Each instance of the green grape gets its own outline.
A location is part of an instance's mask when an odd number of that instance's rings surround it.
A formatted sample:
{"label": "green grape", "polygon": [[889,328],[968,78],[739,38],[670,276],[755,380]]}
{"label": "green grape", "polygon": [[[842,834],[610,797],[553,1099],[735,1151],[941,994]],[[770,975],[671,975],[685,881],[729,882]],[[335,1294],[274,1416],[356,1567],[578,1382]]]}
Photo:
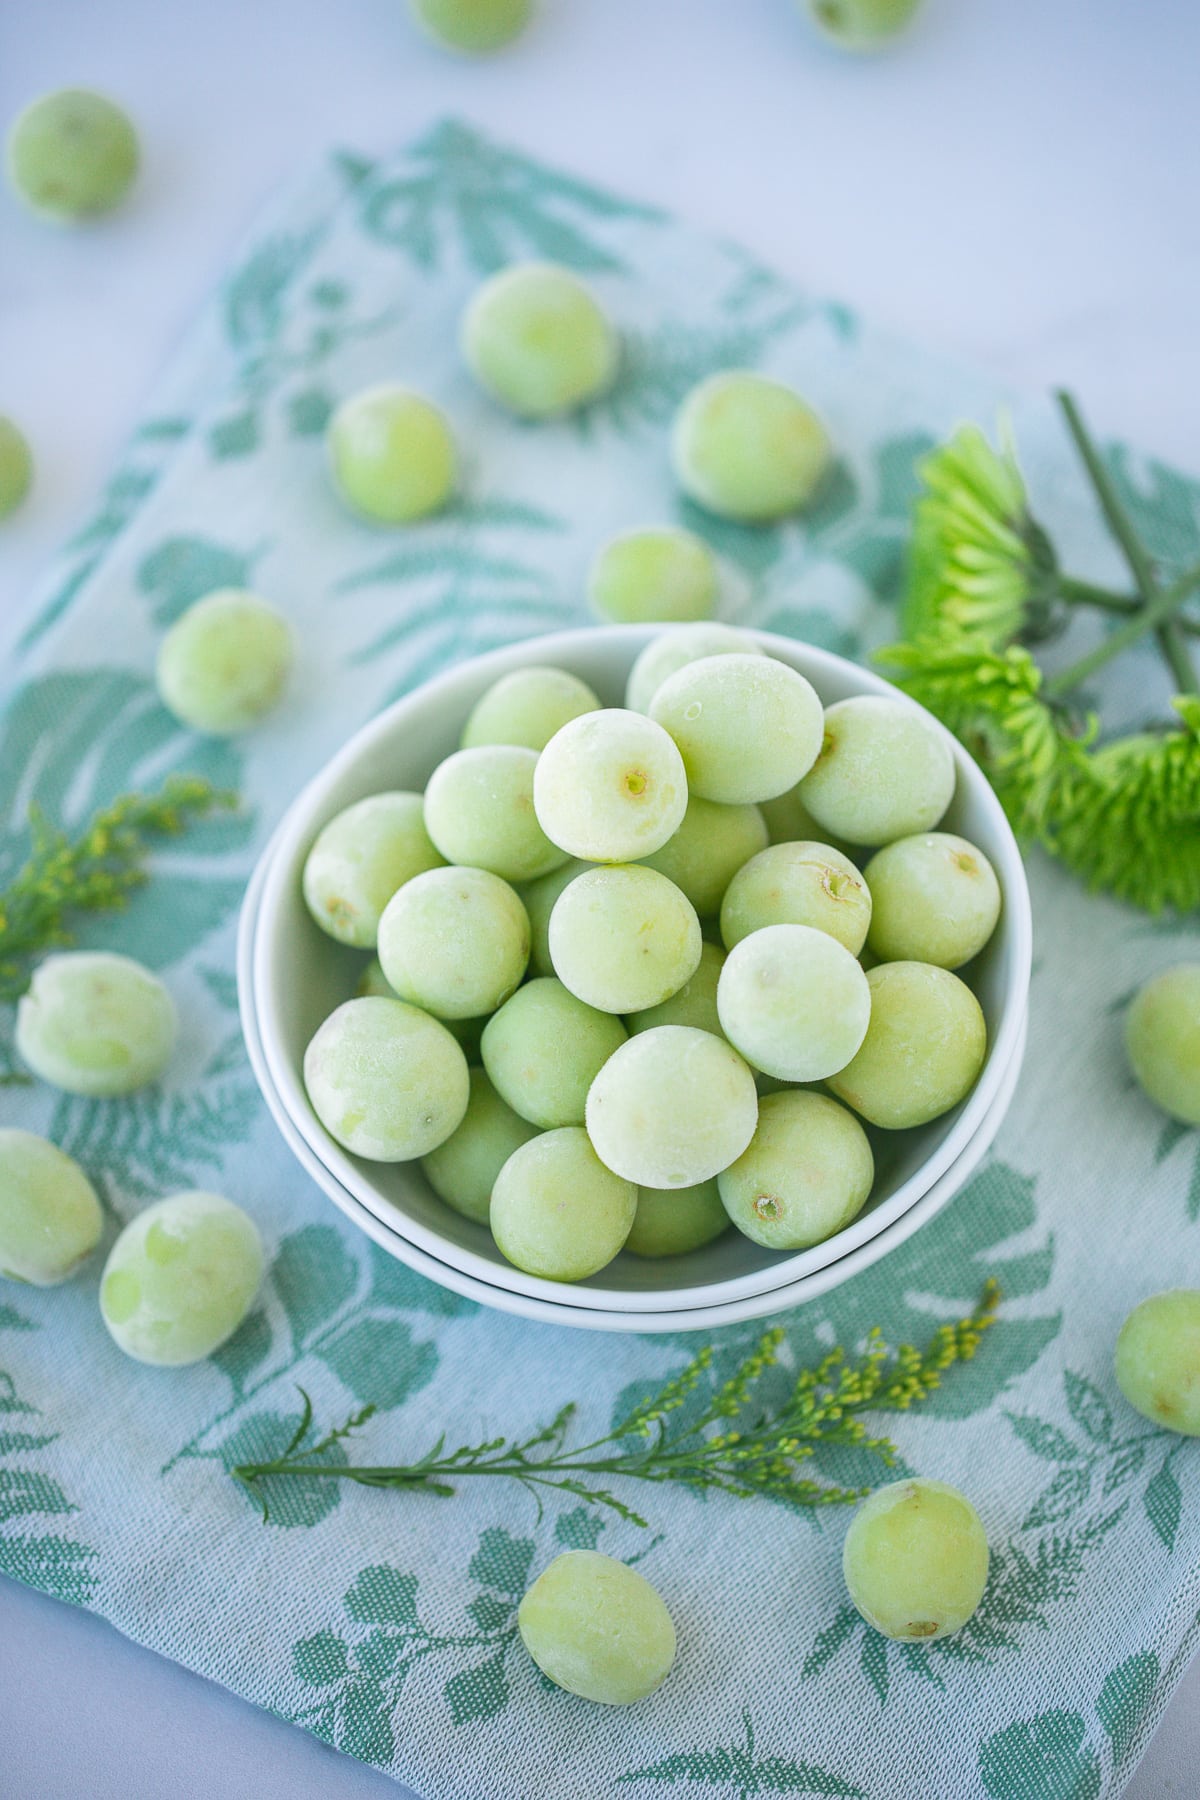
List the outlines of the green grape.
{"label": "green grape", "polygon": [[596,555],[588,575],[588,599],[600,618],[617,623],[708,620],[715,609],[719,585],[716,561],[706,543],[691,532],[673,526],[631,530],[611,539]]}
{"label": "green grape", "polygon": [[539,756],[533,787],[537,818],[549,839],[573,857],[599,862],[632,862],[661,848],[680,826],[688,803],[687,783],[680,754],[666,731],[642,715],[621,709],[607,709],[574,719],[558,731]]}
{"label": "green grape", "polygon": [[760,852],[740,869],[730,883],[721,907],[721,934],[728,949],[752,933],[768,925],[789,923],[809,926],[828,933],[855,956],[863,948],[872,914],[872,895],[863,876],[850,860],[832,847],[817,841],[779,843]]}
{"label": "green grape", "polygon": [[904,1129],[929,1122],[956,1106],[974,1086],[987,1052],[987,1028],[978,1000],[960,978],[943,968],[915,962],[899,961],[877,965],[864,975],[870,991],[870,1022],[859,1052],[826,1083],[835,1095],[874,1125],[889,1129]]}
{"label": "green grape", "polygon": [[808,505],[830,469],[832,454],[828,436],[818,417],[791,388],[750,371],[730,370],[708,377],[690,391],[675,417],[670,452],[676,477],[687,496],[713,514],[747,524],[771,523]]}
{"label": "green grape", "polygon": [[1122,1325],[1115,1349],[1115,1375],[1122,1394],[1139,1413],[1159,1426],[1187,1436],[1200,1436],[1200,1290],[1173,1289],[1150,1296],[1133,1309]]}
{"label": "green grape", "polygon": [[848,1225],[860,1212],[871,1192],[875,1166],[868,1138],[856,1118],[836,1102],[816,1093],[792,1090],[772,1093],[760,1099],[757,1129],[746,1152],[717,1178],[721,1200],[733,1224],[753,1241],[773,1250],[798,1250],[818,1244]]}
{"label": "green grape", "polygon": [[537,1135],[537,1128],[514,1112],[497,1093],[482,1067],[469,1069],[470,1088],[467,1109],[460,1124],[444,1142],[422,1158],[421,1167],[434,1192],[453,1209],[474,1222],[488,1224],[492,1189],[502,1167],[515,1150]]}
{"label": "green grape", "polygon": [[32,210],[60,223],[78,222],[113,210],[126,196],[138,171],[139,155],[138,137],[128,116],[105,96],[83,89],[62,89],[40,97],[18,114],[7,139],[7,173],[12,190]]}
{"label": "green grape", "polygon": [[264,1268],[264,1250],[257,1227],[242,1209],[217,1194],[189,1190],[153,1204],[126,1225],[110,1251],[101,1280],[100,1306],[105,1325],[119,1348],[137,1361],[160,1366],[182,1366],[203,1360],[220,1347],[242,1324],[258,1292]]}
{"label": "green grape", "polygon": [[425,825],[434,844],[451,864],[485,869],[510,882],[532,881],[563,864],[567,853],[545,834],[535,807],[535,775],[539,760],[537,752],[521,746],[495,744],[457,751],[441,763],[430,778],[425,794]]}
{"label": "green grape", "polygon": [[803,803],[798,786],[783,794],[759,803],[771,844],[799,841],[823,841],[823,834]]}
{"label": "green grape", "polygon": [[632,667],[626,689],[626,706],[630,711],[648,713],[654,696],[661,685],[681,668],[708,657],[727,654],[766,655],[751,634],[718,622],[676,625],[656,636],[639,654]]}
{"label": "green grape", "polygon": [[608,1169],[597,1156],[583,1127],[567,1126],[538,1134],[512,1153],[494,1181],[489,1219],[495,1242],[506,1259],[522,1271],[551,1281],[580,1281],[608,1265],[623,1247],[636,1214],[637,1188]]}
{"label": "green grape", "polygon": [[[955,969],[970,961],[989,941],[1001,912],[1001,892],[994,870],[985,855],[968,841],[948,833],[931,833],[897,839],[872,857],[865,872],[873,905],[868,940],[873,954],[882,961],[909,960]],[[1200,1070],[1200,1009],[1197,1011],[1197,1066]]]}
{"label": "green grape", "polygon": [[527,1591],[517,1613],[521,1638],[537,1667],[551,1682],[573,1694],[604,1705],[628,1705],[645,1698],[663,1684],[675,1660],[676,1636],[671,1617],[659,1594],[635,1568],[593,1550],[572,1550],[558,1555]]}
{"label": "green grape", "polygon": [[462,734],[461,747],[466,749],[495,744],[521,746],[539,753],[562,726],[582,714],[600,710],[601,703],[591,688],[576,676],[558,668],[530,664],[498,679],[483,695],[470,713]]}
{"label": "green grape", "polygon": [[552,910],[549,931],[550,957],[559,980],[581,1000],[605,1013],[633,1013],[658,1004],[682,988],[699,965],[702,943],[698,918],[684,895],[665,877],[639,865],[617,865],[586,871],[566,888]]}
{"label": "green grape", "polygon": [[519,892],[529,918],[531,934],[530,973],[537,976],[549,976],[555,973],[549,950],[549,924],[554,906],[559,896],[572,881],[592,865],[577,859],[571,859],[559,868],[531,883],[522,885]]}
{"label": "green grape", "polygon": [[730,1220],[721,1201],[716,1178],[685,1188],[666,1191],[639,1186],[636,1217],[625,1247],[631,1253],[648,1258],[682,1254],[703,1247],[728,1230]]}
{"label": "green grape", "polygon": [[630,1034],[666,1025],[690,1026],[722,1036],[717,1009],[717,988],[726,953],[712,943],[702,942],[699,963],[688,981],[675,993],[657,1005],[627,1016],[625,1022]]}
{"label": "green grape", "polygon": [[869,52],[884,48],[907,27],[919,8],[922,0],[798,0],[801,8],[825,39],[840,49],[856,52]]}
{"label": "green grape", "polygon": [[380,917],[391,896],[413,876],[444,864],[424,826],[424,801],[420,794],[398,791],[372,795],[344,809],[323,827],[305,861],[302,880],[304,900],[315,922],[334,939],[357,948],[372,948],[376,941]]}
{"label": "green grape", "polygon": [[18,1003],[15,1040],[19,1055],[38,1077],[63,1091],[91,1098],[107,1098],[128,1094],[161,1078],[172,1055],[178,1030],[177,1008],[159,977],[129,957],[105,952],[72,951],[48,956],[35,971],[30,987]]}
{"label": "green grape", "polygon": [[0,520],[4,520],[14,512],[28,493],[33,477],[33,459],[27,440],[13,421],[5,415],[0,415]]}
{"label": "green grape", "polygon": [[323,1022],[309,1044],[304,1057],[304,1083],[315,1114],[331,1137],[353,1154],[372,1161],[399,1162],[423,1157],[446,1141],[463,1120],[469,1096],[468,1067],[461,1048],[443,1024],[425,1012],[400,1000],[371,997],[346,1001]]}
{"label": "green grape", "polygon": [[523,263],[504,269],[481,284],[464,314],[461,331],[462,354],[472,374],[493,399],[522,418],[545,419],[573,411],[607,392],[615,379],[619,357],[618,339],[606,315],[587,287],[567,270],[548,263]]}
{"label": "green grape", "polygon": [[40,1286],[52,1286],[67,1280],[96,1247],[101,1234],[103,1215],[94,1188],[77,1163],[49,1141],[18,1128],[0,1128],[0,1277]]}
{"label": "green grape", "polygon": [[282,694],[292,666],[292,633],[285,619],[258,596],[243,590],[221,589],[196,602],[180,616],[161,642],[157,663],[157,686],[162,702],[177,719],[196,730],[214,736],[231,736],[250,729],[275,708]]}
{"label": "green grape", "polygon": [[584,1123],[587,1090],[606,1060],[626,1039],[626,1030],[618,1018],[585,1004],[552,976],[525,983],[495,1013],[484,1029],[481,1045],[482,1062],[496,1090],[521,1117],[544,1129]]}
{"label": "green grape", "polygon": [[1151,1101],[1170,1116],[1187,1125],[1200,1125],[1200,964],[1182,964],[1164,970],[1147,982],[1136,995],[1126,1017],[1126,1050],[1135,1078]]}
{"label": "green grape", "polygon": [[888,1483],[868,1496],[856,1510],[844,1543],[843,1571],[850,1599],[869,1625],[890,1639],[917,1643],[945,1637],[961,1630],[977,1609],[987,1582],[989,1555],[987,1537],[975,1508],[963,1494],[945,1483],[924,1477]]}
{"label": "green grape", "polygon": [[444,1019],[472,1020],[496,1010],[520,984],[527,966],[530,943],[528,918],[515,891],[499,877],[479,868],[455,867],[432,870],[413,878],[390,900],[379,923],[378,952],[385,978],[401,999]]}
{"label": "green grape", "polygon": [[694,1186],[717,1175],[739,1157],[752,1139],[757,1120],[758,1098],[751,1070],[723,1039],[692,1027],[662,1026],[633,1035],[604,1065],[588,1094],[586,1127],[599,1157],[610,1169],[645,1188],[676,1189]]}
{"label": "green grape", "polygon": [[820,700],[806,678],[774,658],[739,655],[706,657],[679,670],[659,687],[651,702],[650,717],[668,732],[679,748],[691,793],[705,799],[726,804],[755,803],[791,789],[812,765],[822,744],[823,714]]}
{"label": "green grape", "polygon": [[399,997],[384,975],[379,959],[376,955],[368,963],[361,976],[355,990],[356,997],[390,998],[395,999]]}
{"label": "green grape", "polygon": [[534,0],[409,0],[410,9],[416,21],[435,42],[448,49],[469,54],[487,54],[505,46],[524,30],[532,14]]}
{"label": "green grape", "polygon": [[408,524],[444,509],[454,490],[457,478],[457,459],[452,433],[443,412],[422,396],[400,385],[384,383],[359,392],[342,403],[332,417],[327,431],[327,445],[335,486],[350,509],[373,523],[396,525]]}
{"label": "green grape", "polygon": [[733,947],[727,956],[718,987],[718,1012],[725,1036],[754,1068],[785,1081],[803,1082],[824,1079],[849,1063],[864,1042],[872,1009],[867,977],[852,954],[832,936],[809,925],[782,923],[756,930]]}
{"label": "green grape", "polygon": [[955,765],[947,737],[930,717],[907,701],[880,696],[859,696],[833,704],[825,713],[823,739],[817,759],[801,783],[800,797],[822,830],[854,844],[875,846],[934,829],[946,812],[955,790]]}
{"label": "green grape", "polygon": [[767,844],[766,828],[759,810],[755,805],[724,805],[691,796],[678,831],[659,849],[641,861],[671,879],[684,893],[702,918],[719,911],[727,886],[744,864]]}

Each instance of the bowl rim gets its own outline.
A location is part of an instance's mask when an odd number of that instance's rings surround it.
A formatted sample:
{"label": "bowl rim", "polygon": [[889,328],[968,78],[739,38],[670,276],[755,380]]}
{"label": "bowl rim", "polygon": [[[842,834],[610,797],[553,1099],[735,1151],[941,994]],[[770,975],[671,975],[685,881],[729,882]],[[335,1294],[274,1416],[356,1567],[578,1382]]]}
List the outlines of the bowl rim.
{"label": "bowl rim", "polygon": [[[266,1062],[279,1098],[311,1150],[341,1185],[388,1226],[437,1261],[445,1261],[483,1283],[561,1306],[559,1285],[497,1262],[468,1247],[450,1244],[433,1228],[411,1217],[394,1226],[395,1207],[375,1190],[368,1171],[328,1135],[309,1103],[300,1071],[291,1066],[272,1023],[271,921],[290,898],[289,871],[323,823],[330,793],[377,747],[416,704],[460,703],[462,691],[537,661],[571,667],[574,652],[602,641],[629,667],[640,650],[670,626],[592,626],[537,636],[456,663],[395,701],[356,732],[290,802],[259,862],[264,875],[252,948],[252,995]],[[978,1080],[932,1154],[889,1197],[828,1240],[743,1274],[670,1290],[632,1291],[605,1287],[602,1281],[577,1287],[597,1309],[651,1315],[662,1310],[664,1293],[682,1310],[776,1291],[811,1275],[885,1232],[953,1165],[986,1114],[1016,1049],[1027,1000],[1032,958],[1032,927],[1029,891],[1018,846],[995,793],[963,746],[923,707],[872,671],[816,646],[748,626],[743,628],[770,653],[820,684],[822,675],[851,680],[858,692],[896,699],[926,716],[951,749],[958,775],[990,823],[989,851],[1005,894],[1002,928],[1009,934],[1011,977],[1002,997],[999,1022]]]}

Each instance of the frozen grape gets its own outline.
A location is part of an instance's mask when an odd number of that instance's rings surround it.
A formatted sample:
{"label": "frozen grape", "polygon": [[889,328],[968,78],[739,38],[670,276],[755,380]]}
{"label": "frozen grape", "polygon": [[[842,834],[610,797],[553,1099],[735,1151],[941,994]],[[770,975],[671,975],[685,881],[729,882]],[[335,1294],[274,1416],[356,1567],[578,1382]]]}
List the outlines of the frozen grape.
{"label": "frozen grape", "polygon": [[718,1012],[725,1035],[754,1068],[789,1082],[817,1081],[833,1074],[852,1060],[865,1038],[872,1007],[868,980],[854,956],[832,936],[811,926],[784,923],[765,927],[742,939],[728,954],[718,985]]}
{"label": "frozen grape", "polygon": [[662,1026],[636,1034],[608,1060],[594,1082],[587,1100],[586,1127],[601,1161],[641,1187],[679,1190],[708,1180],[735,1161],[751,1141],[757,1120],[758,1098],[751,1070],[725,1041],[696,1027]]}
{"label": "frozen grape", "polygon": [[870,1625],[889,1639],[922,1643],[961,1631],[978,1607],[987,1581],[989,1558],[987,1537],[975,1508],[961,1492],[942,1482],[922,1477],[886,1484],[864,1500],[855,1513],[844,1543],[843,1570],[851,1601]]}
{"label": "frozen grape", "polygon": [[672,526],[633,530],[615,537],[598,552],[588,576],[588,597],[594,610],[604,619],[618,623],[708,620],[714,611],[718,589],[717,564],[707,545],[691,532]]}
{"label": "frozen grape", "polygon": [[752,634],[717,622],[678,625],[656,636],[639,654],[632,667],[626,690],[626,707],[635,712],[648,713],[655,694],[664,681],[683,667],[707,657],[730,654],[765,655]]}
{"label": "frozen grape", "polygon": [[694,502],[720,516],[748,524],[770,523],[809,504],[831,464],[831,449],[826,431],[817,416],[791,388],[750,371],[732,370],[710,376],[691,390],[679,410],[672,431],[672,462],[681,488]]}
{"label": "frozen grape", "polygon": [[423,1157],[446,1141],[462,1121],[470,1094],[467,1061],[451,1033],[431,1015],[399,1000],[371,997],[353,999],[340,1006],[324,1021],[309,1044],[304,1057],[304,1078],[308,1096],[319,1121],[335,1140],[353,1154],[372,1161],[397,1162]]}
{"label": "frozen grape", "polygon": [[531,883],[522,885],[519,891],[529,919],[531,934],[530,973],[539,976],[554,975],[554,968],[549,951],[549,923],[553,908],[559,896],[576,876],[586,871],[591,865],[578,859],[571,859],[559,868]]}
{"label": "frozen grape", "polygon": [[1184,964],[1168,968],[1149,980],[1136,995],[1126,1017],[1126,1050],[1135,1077],[1150,1100],[1170,1116],[1187,1125],[1200,1125],[1200,964]]}
{"label": "frozen grape", "polygon": [[464,727],[461,742],[463,749],[496,744],[521,746],[539,752],[561,727],[577,716],[600,709],[600,700],[586,683],[567,671],[547,666],[531,665],[512,672],[496,681],[477,702]]}
{"label": "frozen grape", "polygon": [[7,171],[12,190],[32,210],[61,223],[73,223],[111,211],[124,199],[136,176],[140,157],[137,135],[127,115],[108,98],[85,89],[62,89],[37,98],[17,116],[7,140]]}
{"label": "frozen grape", "polygon": [[884,48],[907,27],[919,8],[922,0],[799,0],[802,9],[825,39],[840,49],[856,52],[869,52]]}
{"label": "frozen grape", "polygon": [[207,735],[230,736],[250,729],[275,708],[283,692],[293,663],[292,634],[285,619],[257,595],[243,590],[225,589],[213,592],[189,607],[168,631],[160,646],[157,663],[157,685],[162,702],[179,721]]}
{"label": "frozen grape", "polygon": [[375,955],[365,968],[355,989],[356,997],[399,998],[384,975],[379,959]]}
{"label": "frozen grape", "polygon": [[442,762],[431,777],[425,795],[425,825],[434,844],[450,863],[486,869],[508,881],[531,881],[547,873],[566,860],[566,852],[545,834],[535,807],[535,774],[539,759],[536,751],[520,746],[498,744],[460,750]]}
{"label": "frozen grape", "polygon": [[603,1064],[626,1039],[626,1029],[612,1013],[599,1011],[576,997],[558,980],[548,976],[525,984],[493,1015],[483,1032],[481,1050],[484,1065],[496,1090],[517,1113],[543,1129],[584,1123],[587,1092]]}
{"label": "frozen grape", "polygon": [[661,1597],[635,1568],[593,1550],[574,1550],[561,1553],[541,1574],[524,1596],[517,1613],[521,1638],[537,1667],[556,1685],[582,1698],[606,1705],[626,1705],[641,1700],[661,1686],[673,1665],[676,1647],[675,1627]]}
{"label": "frozen grape", "polygon": [[[950,834],[932,833],[897,839],[872,857],[864,872],[873,904],[868,940],[873,954],[882,961],[911,960],[956,969],[972,959],[986,945],[995,928],[1001,910],[1001,892],[994,870],[985,855],[968,841]],[[1197,1065],[1200,1069],[1200,1010],[1197,1011]]]}
{"label": "frozen grape", "polygon": [[934,829],[948,808],[955,789],[955,762],[945,734],[929,716],[907,701],[880,696],[859,696],[836,703],[826,711],[819,755],[800,785],[800,798],[822,830],[854,844],[875,846]]}
{"label": "frozen grape", "polygon": [[619,356],[618,340],[605,314],[587,287],[567,270],[548,263],[525,263],[506,268],[487,280],[475,293],[462,320],[461,342],[464,359],[477,381],[496,401],[520,417],[543,419],[575,410],[606,392],[615,378]]}
{"label": "frozen grape", "polygon": [[770,844],[776,844],[795,841],[822,841],[822,832],[801,800],[798,786],[783,794],[759,803],[768,831]]}
{"label": "frozen grape", "polygon": [[787,923],[806,925],[828,933],[855,956],[862,949],[872,914],[872,895],[863,876],[850,860],[826,843],[803,841],[782,843],[763,850],[740,869],[730,883],[721,907],[721,932],[728,949],[764,926]]}
{"label": "frozen grape", "polygon": [[391,896],[413,876],[444,864],[424,826],[424,801],[420,794],[399,791],[374,794],[345,808],[323,827],[305,861],[302,884],[305,901],[315,922],[334,939],[358,948],[375,946],[380,917]]}
{"label": "frozen grape", "polygon": [[409,0],[414,18],[433,40],[445,48],[469,54],[485,54],[501,48],[517,37],[525,29],[533,10],[533,0]]}
{"label": "frozen grape", "polygon": [[496,1010],[518,986],[527,967],[530,939],[527,915],[515,891],[499,877],[479,868],[454,867],[432,870],[410,880],[390,901],[380,921],[378,949],[384,976],[401,999],[444,1019],[473,1019]]}
{"label": "frozen grape", "polygon": [[721,969],[725,960],[725,951],[710,943],[702,942],[699,963],[687,982],[675,993],[657,1005],[627,1016],[625,1022],[630,1033],[636,1033],[664,1025],[690,1026],[722,1036],[717,1009],[717,991]]}
{"label": "frozen grape", "polygon": [[586,871],[568,886],[553,907],[549,930],[550,957],[559,980],[578,998],[606,1013],[633,1013],[658,1004],[685,986],[700,962],[702,938],[696,913],[680,890],[664,876],[639,865],[618,865]]}
{"label": "frozen grape", "polygon": [[335,486],[349,507],[368,521],[388,525],[409,524],[444,508],[457,484],[457,461],[453,438],[446,418],[430,401],[401,385],[384,383],[365,390],[343,401],[331,419],[326,437]]}
{"label": "frozen grape", "polygon": [[731,1221],[751,1240],[774,1250],[797,1250],[820,1243],[850,1223],[862,1209],[870,1193],[874,1177],[873,1153],[863,1128],[850,1112],[826,1096],[804,1091],[776,1092],[760,1099],[758,1124],[752,1141],[740,1158],[718,1176],[720,1196]]}
{"label": "frozen grape", "polygon": [[94,1188],[78,1164],[55,1145],[29,1132],[15,1128],[0,1128],[0,1277],[40,1286],[53,1286],[68,1279],[97,1246],[102,1228],[102,1212]]}
{"label": "frozen grape", "polygon": [[511,1155],[494,1182],[490,1213],[491,1230],[498,1247],[508,1261],[525,1272],[548,1280],[579,1281],[597,1272],[613,1260],[626,1241],[636,1213],[637,1190],[632,1182],[620,1178],[600,1161],[583,1127],[569,1126],[538,1134]]}
{"label": "frozen grape", "polygon": [[879,964],[864,975],[870,991],[870,1021],[861,1047],[852,1060],[828,1078],[829,1089],[870,1123],[888,1129],[904,1129],[926,1123],[956,1106],[974,1086],[987,1052],[987,1029],[977,998],[959,977],[940,967],[908,961]]}
{"label": "frozen grape", "polygon": [[692,796],[677,832],[659,849],[641,861],[665,875],[682,890],[702,918],[717,913],[728,885],[741,867],[767,844],[766,828],[759,810],[755,805],[723,805]]}
{"label": "frozen grape", "polygon": [[492,1189],[499,1172],[513,1152],[537,1135],[537,1128],[514,1112],[498,1094],[482,1068],[472,1067],[469,1071],[470,1090],[466,1111],[459,1125],[446,1140],[422,1159],[421,1167],[434,1192],[460,1215],[479,1223],[488,1224]]}
{"label": "frozen grape", "polygon": [[630,1253],[649,1258],[682,1254],[702,1247],[713,1241],[728,1229],[730,1221],[721,1200],[716,1179],[711,1179],[691,1187],[669,1190],[639,1187],[636,1217],[625,1246]]}
{"label": "frozen grape", "polygon": [[63,1091],[92,1098],[123,1096],[159,1079],[171,1058],[178,1027],[176,1008],[170,994],[156,975],[129,957],[105,952],[72,951],[48,956],[35,971],[30,987],[17,1006],[16,1047],[21,1057],[37,1076]]}
{"label": "frozen grape", "polygon": [[1115,1351],[1115,1375],[1122,1394],[1139,1413],[1159,1426],[1187,1436],[1200,1436],[1200,1290],[1175,1288],[1150,1296],[1133,1309],[1122,1325]]}
{"label": "frozen grape", "polygon": [[119,1348],[137,1361],[160,1366],[182,1366],[207,1358],[234,1333],[246,1317],[260,1286],[265,1259],[258,1229],[244,1211],[221,1195],[191,1190],[153,1204],[127,1224],[110,1251],[101,1280],[100,1305],[104,1322]]}
{"label": "frozen grape", "polygon": [[538,822],[548,837],[570,856],[600,862],[635,861],[661,848],[680,826],[688,803],[687,781],[679,751],[663,728],[639,713],[613,708],[583,715],[559,729],[539,757],[533,787]]}
{"label": "frozen grape", "polygon": [[650,717],[667,731],[680,750],[690,791],[707,800],[728,804],[753,803],[790,790],[812,765],[822,744],[823,715],[820,700],[806,678],[774,658],[740,655],[706,657],[679,670],[659,687],[650,705]]}
{"label": "frozen grape", "polygon": [[15,511],[28,493],[33,478],[33,459],[27,440],[13,421],[5,415],[0,415],[0,522]]}

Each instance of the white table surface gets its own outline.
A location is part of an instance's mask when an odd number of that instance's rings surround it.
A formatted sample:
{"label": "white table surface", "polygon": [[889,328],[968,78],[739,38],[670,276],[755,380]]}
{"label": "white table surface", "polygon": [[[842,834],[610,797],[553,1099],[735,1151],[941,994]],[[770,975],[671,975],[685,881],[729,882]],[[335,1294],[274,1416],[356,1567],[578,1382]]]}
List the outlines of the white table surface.
{"label": "white table surface", "polygon": [[[919,29],[892,55],[861,62],[817,47],[786,0],[549,0],[528,39],[492,62],[458,62],[421,41],[393,0],[0,0],[0,124],[39,91],[70,83],[98,86],[128,106],[143,135],[146,169],[136,199],[120,217],[84,233],[59,233],[30,220],[0,194],[0,409],[21,421],[35,447],[40,477],[30,503],[0,534],[0,651],[40,567],[90,503],[163,363],[260,203],[291,170],[329,142],[383,150],[451,111],[594,178],[645,196],[743,242],[807,285],[848,300],[882,322],[1030,386],[1066,383],[1084,397],[1092,423],[1197,468],[1200,373],[1195,76],[1200,63],[1200,10],[1175,0],[929,0]],[[397,1785],[121,1638],[101,1621],[0,1580],[0,1788],[5,1800],[240,1800],[396,1798]],[[1127,1792],[1128,1800],[1195,1795],[1200,1732],[1200,1663],[1185,1683]]]}

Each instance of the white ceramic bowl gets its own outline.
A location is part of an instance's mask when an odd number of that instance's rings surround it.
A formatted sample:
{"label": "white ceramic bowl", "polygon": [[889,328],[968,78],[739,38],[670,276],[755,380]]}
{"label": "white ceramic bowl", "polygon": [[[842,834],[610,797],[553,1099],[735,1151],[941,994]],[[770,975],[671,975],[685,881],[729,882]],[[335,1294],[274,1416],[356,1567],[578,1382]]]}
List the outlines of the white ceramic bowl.
{"label": "white ceramic bowl", "polygon": [[[443,1206],[413,1166],[372,1164],[350,1156],[326,1133],[307,1101],[302,1078],[303,1051],[322,1019],[353,991],[365,958],[333,943],[312,923],[301,897],[300,876],[307,850],[324,822],[353,801],[386,787],[423,787],[435,764],[456,747],[463,722],[478,696],[499,676],[533,661],[568,667],[591,684],[607,705],[620,703],[633,659],[660,628],[623,626],[558,633],[483,656],[452,669],[390,707],[358,733],[291,805],[262,860],[244,1011],[262,1045],[263,1062],[280,1108],[321,1168],[369,1213],[422,1254],[476,1282],[561,1309],[563,1286],[526,1275],[503,1260],[486,1231]],[[919,1130],[877,1138],[878,1172],[872,1200],[850,1227],[813,1249],[785,1256],[763,1250],[737,1233],[669,1262],[623,1255],[600,1274],[569,1289],[572,1303],[602,1311],[647,1315],[734,1303],[777,1292],[841,1260],[889,1229],[953,1168],[984,1122],[1018,1056],[1032,959],[1029,897],[1020,856],[1003,812],[979,769],[948,733],[958,772],[957,792],[945,824],[983,848],[996,869],[1005,898],[1001,924],[971,973],[989,1028],[989,1054],[975,1090],[955,1111]],[[857,694],[896,694],[887,683],[844,659],[785,638],[756,633],[765,649],[808,676],[826,704]]]}

